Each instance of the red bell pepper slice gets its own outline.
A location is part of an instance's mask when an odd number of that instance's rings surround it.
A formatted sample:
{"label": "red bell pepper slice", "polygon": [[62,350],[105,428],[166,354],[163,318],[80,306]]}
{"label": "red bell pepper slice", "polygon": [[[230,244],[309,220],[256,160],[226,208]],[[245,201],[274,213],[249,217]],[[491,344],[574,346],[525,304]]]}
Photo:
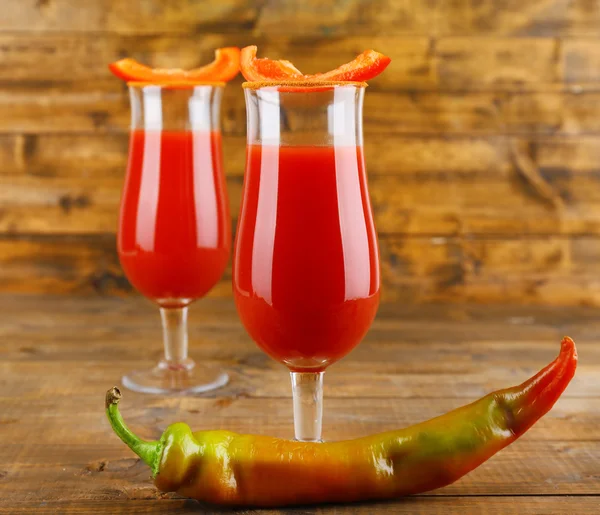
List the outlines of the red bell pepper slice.
{"label": "red bell pepper slice", "polygon": [[319,73],[314,75],[306,76],[306,80],[335,81],[345,81],[362,82],[367,81],[377,76],[382,73],[392,60],[388,57],[373,50],[366,50],[353,60],[335,69],[325,73]]}
{"label": "red bell pepper slice", "polygon": [[254,82],[259,81],[288,80],[301,79],[305,76],[290,62],[285,60],[273,60],[266,58],[256,58],[257,50],[257,46],[252,45],[246,47],[241,50],[241,56],[240,65],[242,73],[246,80]]}
{"label": "red bell pepper slice", "polygon": [[315,82],[331,81],[340,82],[362,82],[372,79],[384,71],[391,61],[389,57],[373,50],[368,50],[357,56],[354,60],[326,73],[319,73],[312,75],[303,75],[291,62],[284,60],[273,60],[265,58],[256,58],[257,46],[249,46],[242,49],[241,54],[241,71],[246,80],[251,82],[266,81],[292,81]]}
{"label": "red bell pepper slice", "polygon": [[240,67],[240,49],[235,47],[215,49],[215,60],[207,65],[192,70],[151,68],[129,58],[123,59],[110,64],[109,68],[114,75],[126,81],[135,82],[161,83],[184,82],[228,82],[238,74]]}

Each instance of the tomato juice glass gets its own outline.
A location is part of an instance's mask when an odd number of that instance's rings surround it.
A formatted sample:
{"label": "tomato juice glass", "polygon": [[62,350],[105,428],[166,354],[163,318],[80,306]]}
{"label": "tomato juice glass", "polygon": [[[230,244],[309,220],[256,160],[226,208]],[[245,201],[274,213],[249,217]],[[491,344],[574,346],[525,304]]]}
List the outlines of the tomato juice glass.
{"label": "tomato juice glass", "polygon": [[240,215],[234,248],[233,281],[235,303],[242,322],[249,334],[264,352],[290,369],[292,382],[295,436],[298,441],[321,441],[323,376],[326,368],[349,353],[363,339],[375,316],[379,302],[379,268],[378,247],[369,198],[362,145],[362,108],[365,83],[301,83],[244,83],[247,114],[247,158]]}
{"label": "tomato juice glass", "polygon": [[231,234],[229,209],[223,170],[219,115],[223,84],[173,84],[167,85],[130,83],[131,123],[128,166],[121,202],[118,236],[118,252],[121,265],[128,279],[138,291],[158,305],[162,317],[164,348],[164,357],[154,369],[133,372],[123,377],[123,385],[135,391],[150,393],[191,393],[204,392],[225,385],[229,378],[223,371],[197,365],[188,356],[187,321],[188,305],[206,295],[221,278],[229,259]]}

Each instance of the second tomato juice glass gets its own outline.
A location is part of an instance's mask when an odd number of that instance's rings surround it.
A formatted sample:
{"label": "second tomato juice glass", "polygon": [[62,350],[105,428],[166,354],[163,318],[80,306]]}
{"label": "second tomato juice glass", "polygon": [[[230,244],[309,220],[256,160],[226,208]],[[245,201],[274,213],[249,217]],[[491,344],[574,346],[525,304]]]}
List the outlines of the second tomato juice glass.
{"label": "second tomato juice glass", "polygon": [[196,393],[211,390],[227,384],[228,376],[222,371],[195,364],[188,356],[187,321],[188,306],[195,300],[204,296],[220,279],[226,267],[230,251],[230,218],[223,170],[219,119],[222,84],[182,84],[160,85],[131,83],[129,87],[131,106],[131,130],[127,174],[122,196],[118,236],[118,253],[125,275],[136,289],[159,306],[163,325],[164,357],[154,369],[133,372],[123,377],[123,384],[132,390],[149,393]]}
{"label": "second tomato juice glass", "polygon": [[362,145],[362,104],[366,83],[322,83],[317,87],[312,83],[244,83],[247,117],[247,159],[241,210],[235,244],[233,278],[235,302],[243,325],[263,351],[289,368],[292,380],[295,436],[298,441],[321,441],[323,374],[327,367],[347,354],[361,341],[374,319],[379,303],[379,271],[378,248],[368,192]]}

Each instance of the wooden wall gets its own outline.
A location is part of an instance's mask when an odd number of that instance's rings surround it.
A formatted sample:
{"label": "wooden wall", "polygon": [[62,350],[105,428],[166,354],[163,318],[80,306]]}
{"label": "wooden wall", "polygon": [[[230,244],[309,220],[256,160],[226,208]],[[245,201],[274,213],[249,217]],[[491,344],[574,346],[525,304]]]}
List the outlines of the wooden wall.
{"label": "wooden wall", "polygon": [[[365,104],[365,141],[371,191],[381,243],[384,299],[408,302],[453,302],[462,301],[600,305],[600,0],[347,0],[332,2],[316,0],[85,0],[0,0],[0,292],[29,292],[115,294],[132,291],[117,264],[114,235],[127,151],[128,99],[124,85],[110,76],[105,64],[128,54],[151,65],[193,67],[211,59],[214,46],[257,44],[261,55],[289,59],[305,72],[325,71],[370,47],[391,55],[394,63],[368,89]],[[244,105],[239,78],[226,89],[223,112],[225,155],[233,214],[237,216],[244,162]],[[229,275],[212,294],[230,295]]]}

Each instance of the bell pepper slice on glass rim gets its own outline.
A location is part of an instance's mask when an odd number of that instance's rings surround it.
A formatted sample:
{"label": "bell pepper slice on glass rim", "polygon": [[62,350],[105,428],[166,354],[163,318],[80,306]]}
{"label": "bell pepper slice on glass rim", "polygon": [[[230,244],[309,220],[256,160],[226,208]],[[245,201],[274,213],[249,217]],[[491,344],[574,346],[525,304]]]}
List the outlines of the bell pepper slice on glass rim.
{"label": "bell pepper slice on glass rim", "polygon": [[130,58],[125,58],[110,64],[109,68],[114,75],[123,80],[131,82],[161,83],[182,82],[228,82],[238,74],[240,69],[240,49],[236,47],[227,47],[215,49],[215,58],[211,63],[191,70],[150,68]]}
{"label": "bell pepper slice on glass rim", "polygon": [[371,79],[382,73],[392,60],[388,57],[373,50],[366,50],[353,60],[328,72],[309,75],[302,74],[292,63],[286,60],[273,60],[266,58],[256,58],[257,46],[247,46],[241,50],[241,60],[240,65],[242,74],[247,81],[252,82],[289,81],[316,82],[363,82]]}

